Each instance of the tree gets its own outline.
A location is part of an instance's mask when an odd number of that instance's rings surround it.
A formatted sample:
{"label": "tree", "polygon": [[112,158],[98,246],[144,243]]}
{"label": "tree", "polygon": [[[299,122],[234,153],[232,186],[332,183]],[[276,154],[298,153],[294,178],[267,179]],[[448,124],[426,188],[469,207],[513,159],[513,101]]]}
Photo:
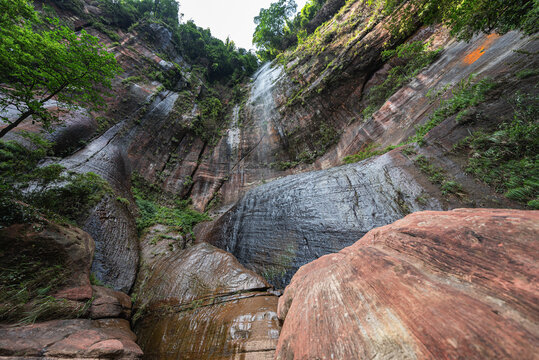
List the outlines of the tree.
{"label": "tree", "polygon": [[272,3],[268,9],[261,9],[259,15],[254,18],[254,21],[257,26],[253,35],[253,42],[259,49],[259,56],[266,60],[274,58],[279,50],[284,50],[282,41],[285,30],[285,26],[289,17],[290,17],[295,13],[297,6],[294,0],[279,0],[278,2]]}
{"label": "tree", "polygon": [[[27,0],[0,0],[0,70],[0,119],[9,124],[0,131],[0,138],[16,127],[23,121],[32,115],[33,120],[42,122],[45,128],[49,127],[52,121],[58,119],[58,112],[49,111],[44,107],[47,101],[56,100],[65,107],[85,106],[90,109],[101,108],[105,103],[103,97],[105,91],[111,88],[111,79],[121,71],[113,55],[105,50],[96,37],[89,35],[83,29],[79,34],[60,24],[58,19],[40,20],[38,15]],[[16,108],[20,114],[16,120],[10,120],[4,114],[8,108]]]}
{"label": "tree", "polygon": [[176,27],[179,22],[179,18],[178,15],[179,11],[179,7],[178,3],[174,0],[155,0],[154,11],[156,17],[162,19],[166,23],[172,26],[172,27]]}

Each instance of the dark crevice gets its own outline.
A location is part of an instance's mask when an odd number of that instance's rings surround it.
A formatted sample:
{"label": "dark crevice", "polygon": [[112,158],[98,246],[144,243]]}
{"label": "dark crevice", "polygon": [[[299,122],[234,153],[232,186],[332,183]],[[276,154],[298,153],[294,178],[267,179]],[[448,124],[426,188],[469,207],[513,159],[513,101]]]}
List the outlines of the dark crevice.
{"label": "dark crevice", "polygon": [[[198,156],[196,165],[192,172],[191,173],[191,179],[194,179],[202,161],[202,158],[208,143],[204,142],[203,146]],[[190,197],[195,184],[195,183],[196,182],[192,181],[186,194],[186,198]]]}

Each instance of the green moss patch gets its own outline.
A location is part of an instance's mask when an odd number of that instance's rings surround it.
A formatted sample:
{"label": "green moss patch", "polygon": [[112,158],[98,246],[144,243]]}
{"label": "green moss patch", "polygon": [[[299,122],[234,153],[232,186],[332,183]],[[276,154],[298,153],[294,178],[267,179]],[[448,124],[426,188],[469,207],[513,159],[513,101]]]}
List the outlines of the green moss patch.
{"label": "green moss patch", "polygon": [[167,200],[162,198],[162,191],[155,185],[150,183],[139,175],[135,173],[132,178],[132,190],[139,212],[136,222],[139,234],[147,228],[157,224],[161,224],[171,227],[176,231],[183,235],[192,233],[194,226],[200,222],[210,220],[208,215],[189,208],[189,200],[185,200],[171,195]]}

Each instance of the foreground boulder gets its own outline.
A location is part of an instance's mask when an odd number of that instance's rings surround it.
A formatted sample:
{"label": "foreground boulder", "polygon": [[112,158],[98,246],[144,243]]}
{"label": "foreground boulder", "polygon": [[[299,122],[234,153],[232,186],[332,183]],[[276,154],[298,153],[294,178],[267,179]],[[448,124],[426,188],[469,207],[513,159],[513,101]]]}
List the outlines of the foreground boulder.
{"label": "foreground boulder", "polygon": [[[195,360],[236,359],[272,359],[279,334],[279,325],[276,311],[278,298],[267,291],[269,285],[264,279],[244,267],[230,254],[205,243],[197,244],[182,251],[174,250],[163,251],[168,248],[167,240],[153,242],[146,239],[141,243],[143,258],[136,291],[144,297],[136,303],[135,330],[146,359],[191,359]],[[156,248],[155,252],[148,250],[152,247]],[[157,262],[155,254],[160,258]]]}
{"label": "foreground boulder", "polygon": [[328,255],[302,267],[295,275],[279,301],[278,316],[284,322],[276,353],[276,359],[503,359],[533,359],[539,352],[539,292],[537,279],[539,274],[539,211],[460,209],[448,212],[421,212],[410,215],[392,224],[371,231],[355,244],[333,255]]}
{"label": "foreground boulder", "polygon": [[89,276],[90,269],[95,249],[94,241],[87,233],[76,227],[68,224],[61,225],[50,222],[42,223],[16,224],[0,230],[0,251],[2,255],[2,265],[11,261],[45,264],[49,264],[66,267],[69,271],[62,284],[63,288],[57,292],[56,296],[72,300],[88,300],[92,295]]}

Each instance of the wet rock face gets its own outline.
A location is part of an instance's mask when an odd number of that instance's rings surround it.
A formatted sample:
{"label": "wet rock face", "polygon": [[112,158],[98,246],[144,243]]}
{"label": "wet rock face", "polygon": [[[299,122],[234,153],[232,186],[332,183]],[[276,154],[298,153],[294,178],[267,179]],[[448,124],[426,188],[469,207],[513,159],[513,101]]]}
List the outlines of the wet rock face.
{"label": "wet rock face", "polygon": [[228,359],[263,360],[273,359],[275,348],[279,335],[279,324],[276,314],[277,296],[270,296],[236,297],[230,300],[214,304],[201,304],[200,308],[175,312],[174,310],[163,313],[155,313],[145,317],[137,327],[137,332],[139,336],[139,344],[143,348],[146,359],[222,360]]}
{"label": "wet rock face", "polygon": [[68,358],[101,359],[120,359],[133,360],[142,358],[142,352],[140,348],[135,342],[135,336],[129,329],[129,324],[127,320],[97,320],[76,319],[72,320],[58,320],[37,324],[15,327],[0,325],[0,357],[26,359],[33,358],[63,359]]}
{"label": "wet rock face", "polygon": [[276,359],[356,359],[360,358],[399,359],[463,358],[470,359],[536,359],[539,338],[538,317],[539,291],[537,287],[539,268],[536,259],[539,252],[539,211],[460,209],[448,212],[417,212],[390,225],[373,230],[353,245],[336,254],[325,256],[301,268],[295,275],[279,301],[279,317],[284,323],[276,355]]}
{"label": "wet rock face", "polygon": [[[143,298],[136,303],[135,330],[147,359],[272,359],[279,332],[279,326],[276,314],[277,297],[265,291],[269,285],[255,273],[246,269],[231,255],[206,243],[197,244],[182,251],[163,252],[159,244],[143,243],[143,253],[142,266],[135,290],[137,294],[143,294]],[[157,247],[158,260],[146,247]]]}
{"label": "wet rock face", "polygon": [[[90,233],[96,242],[96,254],[92,270],[100,280],[120,291],[129,292],[134,282],[138,264],[138,245],[133,212],[123,204],[117,201],[116,197],[106,196],[88,215],[82,222],[84,230]],[[81,172],[93,172],[100,175],[109,182],[116,193],[126,198],[131,198],[130,187],[130,180],[133,160],[137,160],[136,154],[129,154],[129,146],[134,141],[138,141],[140,137],[152,138],[145,127],[136,126],[129,121],[125,120],[112,127],[101,136],[94,140],[85,148],[62,160],[61,164],[72,171]],[[164,95],[151,101],[150,96],[146,94],[148,102],[148,110],[143,120],[143,124],[151,123],[157,134],[160,126],[166,123],[167,115],[174,102],[174,96],[168,97]],[[142,104],[145,100],[143,95],[135,96]],[[141,164],[151,167],[148,162],[140,161]],[[150,146],[158,147],[157,143],[151,142]],[[160,141],[156,135],[155,142]],[[133,114],[134,118],[140,114]]]}
{"label": "wet rock face", "polygon": [[289,176],[258,187],[248,192],[235,207],[216,222],[212,230],[198,236],[234,254],[242,264],[264,276],[276,287],[284,287],[299,267],[325,254],[332,253],[352,244],[372,228],[385,225],[401,218],[408,213],[424,209],[440,209],[440,203],[424,193],[422,186],[402,167],[408,161],[398,153],[389,153],[380,157],[353,164],[321,171]]}
{"label": "wet rock face", "polygon": [[101,281],[117,290],[128,293],[134,284],[139,259],[138,254],[137,234],[135,228],[135,222],[132,215],[124,205],[118,202],[115,198],[107,196],[100,202],[87,218],[83,227],[88,232],[96,239],[96,252],[94,260],[92,264],[92,271]]}

